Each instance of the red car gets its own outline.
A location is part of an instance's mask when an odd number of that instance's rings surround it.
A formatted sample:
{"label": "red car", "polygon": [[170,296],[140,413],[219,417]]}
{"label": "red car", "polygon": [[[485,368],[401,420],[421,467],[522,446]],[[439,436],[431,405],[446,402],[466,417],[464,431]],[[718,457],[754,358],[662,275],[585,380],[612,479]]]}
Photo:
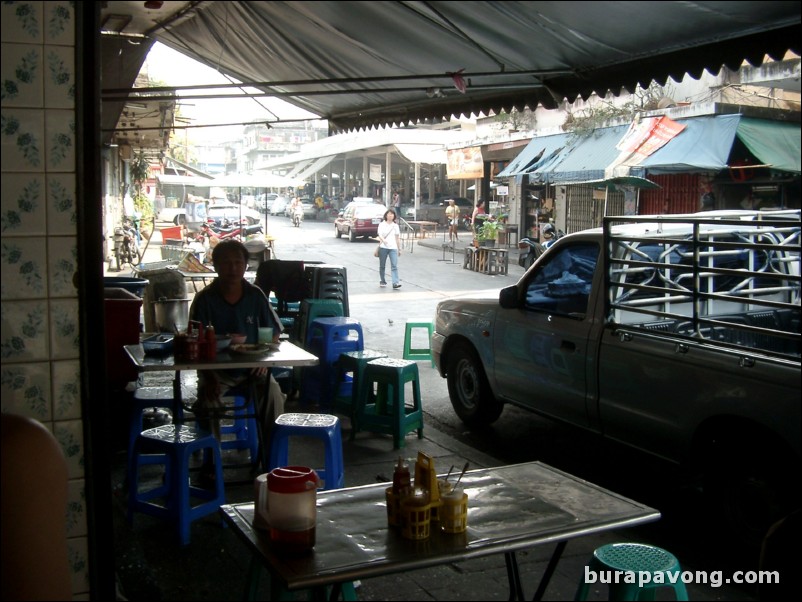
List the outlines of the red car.
{"label": "red car", "polygon": [[376,237],[379,224],[383,221],[383,216],[386,210],[386,206],[371,202],[350,202],[343,210],[334,221],[335,235],[339,239],[346,233],[352,243],[358,237]]}

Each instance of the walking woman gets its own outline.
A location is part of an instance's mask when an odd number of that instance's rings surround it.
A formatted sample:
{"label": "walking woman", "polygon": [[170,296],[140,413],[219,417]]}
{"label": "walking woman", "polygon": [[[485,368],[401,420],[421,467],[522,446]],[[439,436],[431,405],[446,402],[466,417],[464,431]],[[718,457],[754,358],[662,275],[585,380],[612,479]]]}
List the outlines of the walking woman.
{"label": "walking woman", "polygon": [[387,258],[390,257],[392,285],[393,289],[397,289],[401,287],[400,280],[398,274],[398,257],[401,251],[400,238],[400,230],[396,222],[396,212],[389,208],[383,215],[384,221],[378,225],[378,236],[380,243],[378,248],[380,265],[379,267],[380,277],[380,286],[385,287],[387,283],[385,276],[385,270]]}

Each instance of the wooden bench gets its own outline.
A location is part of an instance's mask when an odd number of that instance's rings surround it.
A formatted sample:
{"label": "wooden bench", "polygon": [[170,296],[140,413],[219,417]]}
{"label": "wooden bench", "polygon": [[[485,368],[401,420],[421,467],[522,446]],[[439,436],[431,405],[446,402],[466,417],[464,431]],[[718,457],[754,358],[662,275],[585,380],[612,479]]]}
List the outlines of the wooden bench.
{"label": "wooden bench", "polygon": [[427,232],[431,234],[432,238],[436,238],[438,223],[433,221],[408,221],[407,223],[412,226],[416,237],[426,238]]}

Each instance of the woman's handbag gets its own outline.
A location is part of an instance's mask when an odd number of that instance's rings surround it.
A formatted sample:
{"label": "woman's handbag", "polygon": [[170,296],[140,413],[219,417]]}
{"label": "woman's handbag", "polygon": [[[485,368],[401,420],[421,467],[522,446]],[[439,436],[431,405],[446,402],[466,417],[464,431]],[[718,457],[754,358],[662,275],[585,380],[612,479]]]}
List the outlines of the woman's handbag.
{"label": "woman's handbag", "polygon": [[380,245],[377,245],[377,246],[374,251],[374,257],[379,257],[379,253]]}

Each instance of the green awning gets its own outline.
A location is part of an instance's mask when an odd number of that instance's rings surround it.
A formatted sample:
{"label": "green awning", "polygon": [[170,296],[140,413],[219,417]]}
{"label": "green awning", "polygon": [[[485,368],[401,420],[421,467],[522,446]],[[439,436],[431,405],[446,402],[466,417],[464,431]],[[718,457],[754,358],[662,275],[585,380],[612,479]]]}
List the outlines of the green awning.
{"label": "green awning", "polygon": [[770,165],[772,169],[799,174],[802,169],[800,134],[800,124],[796,124],[747,118],[741,118],[737,128],[736,135],[746,146],[763,164]]}

